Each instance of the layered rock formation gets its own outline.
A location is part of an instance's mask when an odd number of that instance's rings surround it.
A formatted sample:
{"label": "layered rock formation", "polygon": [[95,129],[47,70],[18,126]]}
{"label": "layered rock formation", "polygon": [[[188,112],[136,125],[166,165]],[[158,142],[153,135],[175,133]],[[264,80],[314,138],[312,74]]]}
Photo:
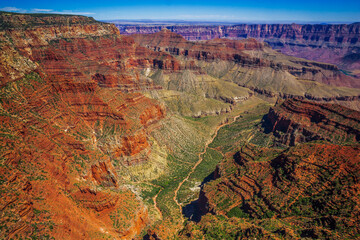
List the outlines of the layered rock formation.
{"label": "layered rock formation", "polygon": [[197,204],[201,218],[195,217],[198,223],[189,223],[181,234],[183,238],[193,239],[210,238],[244,238],[255,237],[263,239],[275,239],[282,238],[291,239],[310,238],[315,239],[319,238],[336,239],[343,237],[352,239],[359,236],[358,226],[359,218],[359,164],[360,160],[359,131],[360,124],[358,112],[337,105],[327,104],[318,104],[292,98],[270,109],[269,114],[264,118],[277,140],[284,144],[297,146],[279,148],[263,146],[270,137],[255,132],[260,130],[252,129],[252,137],[246,142],[237,140],[247,131],[242,130],[240,123],[233,128],[243,131],[238,134],[224,131],[224,135],[220,135],[218,142],[222,139],[230,138],[236,145],[229,149],[229,142],[218,143],[217,147],[212,149],[222,152],[223,160],[216,168],[212,175],[212,181],[205,183],[201,190]]}
{"label": "layered rock formation", "polygon": [[120,182],[125,180],[121,174],[121,166],[130,166],[149,161],[148,155],[152,152],[152,145],[148,140],[149,128],[165,117],[165,107],[159,103],[143,96],[139,90],[156,89],[151,79],[141,75],[139,69],[148,68],[165,68],[177,60],[169,55],[153,52],[134,43],[132,39],[120,36],[117,29],[113,25],[97,22],[90,18],[78,16],[44,15],[28,15],[0,13],[0,41],[1,55],[0,59],[1,131],[1,202],[1,239],[22,238],[95,239],[106,237],[121,239],[133,238],[143,230],[149,222],[148,211],[141,200]]}
{"label": "layered rock formation", "polygon": [[359,53],[360,55],[360,23],[354,23],[352,24],[307,25],[293,24],[244,24],[229,26],[184,26],[180,25],[174,26],[140,26],[116,25],[120,30],[121,34],[147,34],[157,32],[164,28],[168,29],[183,36],[186,40],[209,40],[217,38],[228,38],[232,39],[255,38],[268,43],[273,47],[279,49],[286,54],[307,59],[335,64],[344,69],[355,70],[360,68]]}
{"label": "layered rock formation", "polygon": [[[239,153],[235,155],[233,160],[228,160],[219,165],[217,172],[218,179],[206,184],[200,196],[200,202],[206,203],[206,210],[216,215],[221,215],[231,218],[235,223],[231,233],[229,227],[224,227],[223,233],[232,234],[245,237],[251,225],[258,230],[249,235],[269,239],[275,239],[280,236],[288,239],[311,238],[323,238],[336,239],[340,236],[351,238],[358,236],[359,208],[357,207],[359,202],[358,194],[359,188],[358,183],[359,170],[358,166],[360,159],[359,146],[342,146],[330,144],[307,144],[294,147],[278,154],[272,150],[251,146],[244,146]],[[209,226],[203,225],[207,222],[206,218],[199,223],[200,227],[209,230]],[[211,223],[221,225],[221,221]],[[272,227],[267,226],[270,223]]]}
{"label": "layered rock formation", "polygon": [[237,61],[243,64],[255,64],[255,62],[250,63],[246,62],[246,59],[242,60],[243,50],[259,50],[264,48],[264,44],[260,43],[253,39],[245,41],[233,41],[225,39],[217,39],[212,41],[201,43],[194,43],[186,40],[180,35],[172,32],[166,29],[165,29],[158,33],[146,35],[133,35],[131,36],[135,41],[141,45],[159,52],[164,51],[176,56],[184,56],[193,59],[209,61],[218,60],[224,60]]}
{"label": "layered rock formation", "polygon": [[271,109],[263,121],[267,132],[273,132],[280,142],[286,145],[294,145],[303,142],[308,142],[314,140],[325,140],[336,143],[353,142],[360,142],[360,113],[356,111],[337,105],[331,104],[317,104],[310,102],[297,99],[289,99]]}
{"label": "layered rock formation", "polygon": [[[344,74],[334,65],[309,61],[302,59],[288,57],[272,50],[267,44],[261,43],[253,39],[249,39],[240,41],[224,39],[218,39],[202,42],[193,42],[187,41],[179,35],[174,33],[164,28],[161,32],[153,34],[134,35],[130,36],[138,43],[143,46],[158,52],[167,52],[174,56],[185,58],[186,60],[180,68],[197,70],[201,73],[205,72],[213,76],[232,81],[242,86],[251,88],[261,91],[266,91],[300,96],[313,95],[305,89],[310,89],[307,82],[302,83],[296,80],[313,81],[328,85],[360,88],[360,84],[358,80]],[[229,62],[226,64],[222,63],[221,61]],[[197,61],[203,61],[206,63],[200,63]],[[303,91],[298,93],[295,91]]]}

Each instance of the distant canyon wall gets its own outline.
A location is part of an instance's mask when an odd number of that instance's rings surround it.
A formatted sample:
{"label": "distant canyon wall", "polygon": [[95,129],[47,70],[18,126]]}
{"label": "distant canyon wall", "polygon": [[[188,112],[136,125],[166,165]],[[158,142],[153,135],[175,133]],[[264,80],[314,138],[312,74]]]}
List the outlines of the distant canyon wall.
{"label": "distant canyon wall", "polygon": [[220,25],[218,26],[205,26],[197,25],[187,26],[183,25],[171,26],[125,25],[116,25],[119,29],[121,34],[127,35],[134,34],[144,34],[157,32],[164,28],[168,29],[183,36],[185,39],[194,41],[199,40],[208,40],[216,38],[225,38],[236,39],[253,38],[264,41],[276,49],[280,49],[282,53],[289,55],[317,61],[335,64],[343,69],[352,71],[360,77],[360,72],[355,70],[360,70],[360,23],[354,23],[352,24],[316,25],[282,24],[251,24],[253,25],[244,24],[229,26]]}

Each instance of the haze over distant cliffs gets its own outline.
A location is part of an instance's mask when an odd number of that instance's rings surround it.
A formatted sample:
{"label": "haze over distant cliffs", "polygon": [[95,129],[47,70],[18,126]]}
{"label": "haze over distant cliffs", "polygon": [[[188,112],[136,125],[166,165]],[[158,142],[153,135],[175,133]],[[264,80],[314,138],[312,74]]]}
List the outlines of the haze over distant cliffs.
{"label": "haze over distant cliffs", "polygon": [[296,24],[261,24],[219,25],[171,25],[116,25],[119,29],[121,34],[132,34],[139,33],[144,34],[157,32],[164,28],[168,29],[183,36],[186,40],[208,40],[216,38],[228,38],[232,39],[255,38],[267,42],[275,49],[279,49],[284,53],[288,55],[305,58],[311,60],[319,61],[338,65],[342,69],[350,70],[359,75],[360,63],[360,23],[354,23],[352,24],[335,24],[323,25],[319,24],[313,25],[308,24],[304,25]]}

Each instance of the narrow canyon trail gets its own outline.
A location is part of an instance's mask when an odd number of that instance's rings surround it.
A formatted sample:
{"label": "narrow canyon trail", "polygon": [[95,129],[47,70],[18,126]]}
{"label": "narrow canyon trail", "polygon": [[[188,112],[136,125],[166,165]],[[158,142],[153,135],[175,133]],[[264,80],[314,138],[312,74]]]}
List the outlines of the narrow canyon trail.
{"label": "narrow canyon trail", "polygon": [[160,189],[158,192],[152,199],[154,203],[154,207],[158,212],[160,216],[160,219],[164,218],[163,217],[162,213],[157,204],[157,198],[160,193],[163,189],[164,188],[160,186],[149,182],[141,182],[149,185],[150,185],[157,188],[161,188]]}
{"label": "narrow canyon trail", "polygon": [[188,174],[179,184],[176,190],[175,191],[173,199],[178,206],[179,208],[182,223],[184,222],[184,218],[182,214],[182,207],[180,203],[177,200],[178,191],[179,191],[184,182],[188,180],[190,176],[195,170],[199,164],[203,161],[203,155],[207,150],[209,145],[213,142],[217,135],[219,130],[223,127],[235,122],[240,116],[241,115],[236,115],[238,116],[233,117],[233,121],[229,121],[229,120],[222,124],[218,125],[216,129],[215,130],[213,137],[206,142],[204,150],[198,154],[199,158],[199,159],[196,163],[191,169],[191,170]]}
{"label": "narrow canyon trail", "polygon": [[157,199],[158,196],[163,189],[160,189],[158,193],[152,198],[153,200],[155,209],[157,210],[160,216],[160,219],[163,219],[162,213],[160,209],[158,208],[156,199]]}

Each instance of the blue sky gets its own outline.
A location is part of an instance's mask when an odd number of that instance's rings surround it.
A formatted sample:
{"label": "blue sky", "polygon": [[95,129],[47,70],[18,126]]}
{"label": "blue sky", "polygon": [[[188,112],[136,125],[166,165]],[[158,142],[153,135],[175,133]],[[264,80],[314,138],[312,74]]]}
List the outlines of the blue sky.
{"label": "blue sky", "polygon": [[98,20],[132,19],[183,20],[254,22],[351,22],[360,21],[360,0],[303,0],[299,1],[287,0],[248,0],[244,1],[216,0],[203,0],[199,1],[193,0],[184,0],[180,1],[170,0],[157,0],[152,1],[146,0],[129,0],[125,1],[107,0],[62,0],[58,1],[42,0],[31,1],[27,0],[0,0],[0,10],[6,11],[23,12],[32,12],[78,14],[91,16]]}

